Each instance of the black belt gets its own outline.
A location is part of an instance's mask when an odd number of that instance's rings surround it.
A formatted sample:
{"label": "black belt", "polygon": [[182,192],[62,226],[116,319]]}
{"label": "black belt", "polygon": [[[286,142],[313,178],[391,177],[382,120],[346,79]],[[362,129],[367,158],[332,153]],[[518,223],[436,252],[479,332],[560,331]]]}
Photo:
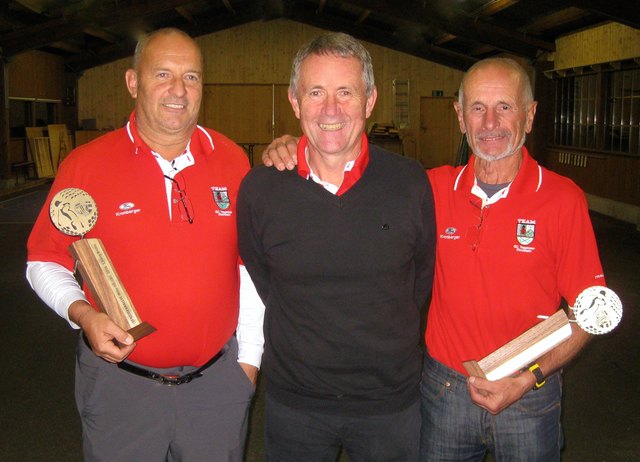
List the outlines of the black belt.
{"label": "black belt", "polygon": [[202,376],[202,372],[218,361],[224,354],[229,347],[226,346],[206,363],[196,370],[190,373],[182,375],[170,375],[160,374],[156,372],[142,368],[126,362],[121,362],[117,364],[119,368],[127,372],[146,378],[156,381],[164,385],[179,385],[191,382],[192,380]]}

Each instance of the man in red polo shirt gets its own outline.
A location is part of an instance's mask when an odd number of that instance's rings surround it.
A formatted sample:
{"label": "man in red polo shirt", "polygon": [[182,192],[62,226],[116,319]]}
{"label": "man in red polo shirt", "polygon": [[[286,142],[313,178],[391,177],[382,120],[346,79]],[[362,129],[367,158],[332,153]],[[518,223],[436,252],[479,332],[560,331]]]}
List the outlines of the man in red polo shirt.
{"label": "man in red polo shirt", "polygon": [[[64,160],[28,241],[28,279],[39,296],[74,327],[82,329],[76,368],[76,401],[82,423],[84,460],[137,461],[184,460],[242,460],[250,404],[262,350],[262,305],[245,269],[237,263],[236,198],[241,180],[250,167],[242,150],[224,135],[197,125],[203,84],[201,51],[193,39],[178,29],[163,29],[142,38],[136,49],[133,68],[126,72],[127,88],[137,104],[126,126],[78,148]],[[74,262],[67,248],[78,238],[65,235],[55,229],[49,217],[49,204],[56,193],[69,187],[86,191],[97,203],[98,220],[85,237],[101,239],[141,319],[158,330],[134,343],[132,336],[95,308],[95,300],[73,279]]]}
{"label": "man in red polo shirt", "polygon": [[570,338],[521,372],[501,380],[489,381],[479,377],[468,377],[462,361],[481,359],[539,322],[538,315],[551,315],[557,311],[563,298],[572,306],[578,295],[588,287],[605,283],[584,194],[571,180],[543,168],[530,156],[524,144],[526,134],[531,131],[536,108],[528,75],[520,65],[510,59],[487,59],[476,64],[465,74],[460,87],[459,100],[455,105],[461,129],[466,135],[473,155],[467,165],[456,168],[445,166],[427,171],[433,186],[437,220],[437,266],[426,334],[427,354],[422,382],[423,416],[422,460],[482,460],[487,450],[498,460],[558,461],[563,441],[561,427],[561,368],[579,352],[591,336],[573,324]]}

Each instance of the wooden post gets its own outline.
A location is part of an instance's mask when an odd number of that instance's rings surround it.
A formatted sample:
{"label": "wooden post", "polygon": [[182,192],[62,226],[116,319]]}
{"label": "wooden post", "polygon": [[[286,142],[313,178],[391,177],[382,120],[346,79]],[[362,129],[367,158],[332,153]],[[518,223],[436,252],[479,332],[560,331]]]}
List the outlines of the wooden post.
{"label": "wooden post", "polygon": [[8,80],[8,64],[4,57],[0,55],[0,70],[2,78],[0,86],[0,100],[2,104],[2,108],[0,116],[0,179],[4,185],[9,186],[9,183],[12,183],[10,151],[9,146],[10,132],[9,115]]}

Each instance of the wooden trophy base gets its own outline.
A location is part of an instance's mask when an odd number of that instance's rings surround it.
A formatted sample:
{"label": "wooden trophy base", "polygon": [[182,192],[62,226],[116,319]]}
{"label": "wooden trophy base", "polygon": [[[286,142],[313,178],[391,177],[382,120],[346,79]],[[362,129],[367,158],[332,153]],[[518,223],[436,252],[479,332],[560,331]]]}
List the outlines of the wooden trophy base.
{"label": "wooden trophy base", "polygon": [[100,239],[79,239],[71,245],[70,250],[78,263],[78,270],[100,309],[108,315],[117,325],[131,334],[135,341],[157,330],[147,322],[142,322],[111,261]]}
{"label": "wooden trophy base", "polygon": [[556,313],[525,332],[521,335],[479,361],[467,361],[462,363],[469,375],[478,376],[493,381],[509,376],[525,367],[541,356],[569,338],[571,334],[571,326],[565,312],[561,308]]}
{"label": "wooden trophy base", "polygon": [[131,334],[135,341],[146,336],[156,331],[156,328],[152,326],[146,322],[142,322],[139,324],[127,330],[127,332]]}

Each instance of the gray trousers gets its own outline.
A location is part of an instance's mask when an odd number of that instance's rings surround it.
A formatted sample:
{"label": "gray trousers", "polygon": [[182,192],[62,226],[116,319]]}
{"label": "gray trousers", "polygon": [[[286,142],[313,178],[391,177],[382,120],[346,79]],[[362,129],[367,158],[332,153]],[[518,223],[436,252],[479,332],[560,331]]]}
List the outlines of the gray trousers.
{"label": "gray trousers", "polygon": [[[76,402],[83,428],[83,448],[86,461],[158,462],[163,461],[242,461],[248,425],[248,410],[255,388],[237,363],[237,342],[234,336],[229,342],[227,352],[214,364],[204,371],[203,376],[188,383],[177,386],[169,386],[126,372],[94,355],[84,341],[81,334],[76,362]],[[192,367],[167,369],[152,369],[163,374],[184,374],[197,369]]]}

